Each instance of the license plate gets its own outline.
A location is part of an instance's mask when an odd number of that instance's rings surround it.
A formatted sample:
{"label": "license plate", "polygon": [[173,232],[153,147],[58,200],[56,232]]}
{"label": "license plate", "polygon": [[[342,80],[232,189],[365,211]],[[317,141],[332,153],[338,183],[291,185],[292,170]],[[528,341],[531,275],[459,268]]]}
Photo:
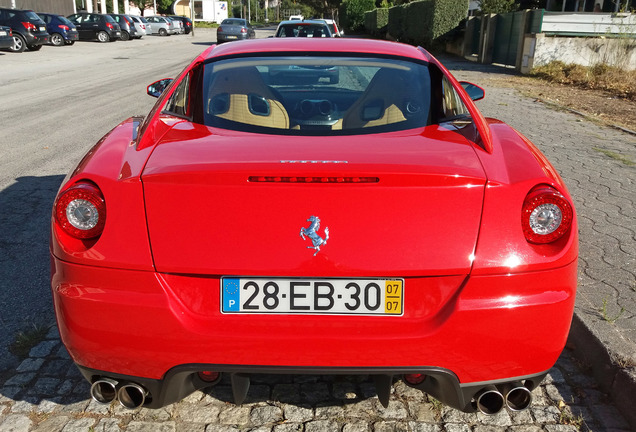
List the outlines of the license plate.
{"label": "license plate", "polygon": [[7,34],[7,32],[5,31],[0,31],[0,36],[6,36]]}
{"label": "license plate", "polygon": [[269,278],[241,278],[223,277],[221,285],[221,313],[297,314],[375,315],[399,316],[403,314],[403,295],[404,283],[402,279],[303,279]]}
{"label": "license plate", "polygon": [[227,36],[227,39],[237,39],[237,36]]}
{"label": "license plate", "polygon": [[41,31],[45,31],[46,29],[46,27],[39,27],[40,32]]}

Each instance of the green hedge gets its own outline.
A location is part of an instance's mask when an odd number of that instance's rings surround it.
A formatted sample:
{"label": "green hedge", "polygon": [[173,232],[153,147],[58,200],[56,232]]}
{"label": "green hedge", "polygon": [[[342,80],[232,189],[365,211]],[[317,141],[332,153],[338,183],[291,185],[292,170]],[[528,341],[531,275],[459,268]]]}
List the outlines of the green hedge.
{"label": "green hedge", "polygon": [[354,31],[363,30],[365,27],[365,12],[372,10],[375,5],[375,0],[343,0],[339,8],[340,22],[346,30]]}
{"label": "green hedge", "polygon": [[382,33],[385,26],[390,37],[397,40],[429,47],[442,40],[443,36],[455,29],[462,20],[467,17],[469,0],[421,0],[393,7],[389,9],[377,9],[366,12],[364,16],[364,22],[366,31],[372,34]]}
{"label": "green hedge", "polygon": [[389,8],[379,8],[371,11],[365,12],[365,29],[369,34],[377,35],[387,31],[386,30],[389,20]]}

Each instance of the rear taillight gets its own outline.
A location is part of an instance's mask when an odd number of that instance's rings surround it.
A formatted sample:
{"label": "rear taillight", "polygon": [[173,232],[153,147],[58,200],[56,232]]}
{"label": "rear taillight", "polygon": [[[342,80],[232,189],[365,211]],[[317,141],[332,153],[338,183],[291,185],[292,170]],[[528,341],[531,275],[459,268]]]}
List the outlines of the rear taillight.
{"label": "rear taillight", "polygon": [[247,29],[245,28],[241,28],[241,33],[247,33]]}
{"label": "rear taillight", "polygon": [[219,32],[223,32],[223,30],[221,26],[219,26],[217,30]]}
{"label": "rear taillight", "polygon": [[61,193],[58,197],[55,203],[55,218],[59,226],[68,234],[73,237],[80,239],[89,239],[99,237],[103,231],[105,225],[106,213],[105,201],[101,192],[96,186],[90,183],[78,183]]}
{"label": "rear taillight", "polygon": [[65,25],[58,25],[59,28],[65,31],[68,31],[69,29],[69,27]]}
{"label": "rear taillight", "polygon": [[33,24],[29,22],[22,22],[22,24],[28,32],[29,31],[33,31],[37,30],[37,27]]}
{"label": "rear taillight", "polygon": [[107,22],[106,25],[108,28],[113,29],[114,29],[113,25],[111,23]]}
{"label": "rear taillight", "polygon": [[571,205],[565,197],[555,189],[547,185],[543,185],[534,188],[526,197],[523,204],[521,221],[524,234],[528,242],[540,244],[550,243],[559,239],[568,232],[572,225],[573,219],[573,210]]}

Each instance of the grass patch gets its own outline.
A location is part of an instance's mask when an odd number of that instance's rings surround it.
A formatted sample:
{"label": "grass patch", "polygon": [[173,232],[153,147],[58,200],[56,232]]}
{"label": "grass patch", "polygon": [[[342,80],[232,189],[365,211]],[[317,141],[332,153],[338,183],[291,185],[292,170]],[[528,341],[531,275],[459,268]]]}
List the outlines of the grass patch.
{"label": "grass patch", "polygon": [[9,347],[9,351],[20,359],[23,359],[27,357],[31,349],[44,340],[49,330],[49,326],[38,324],[33,324],[25,330],[18,332],[13,343]]}
{"label": "grass patch", "polygon": [[218,28],[219,26],[219,24],[215,22],[197,21],[195,21],[194,26],[195,24],[195,28]]}
{"label": "grass patch", "polygon": [[628,158],[624,156],[614,152],[607,150],[595,147],[592,149],[603,154],[628,166],[632,166],[636,165],[636,163],[632,161]]}
{"label": "grass patch", "polygon": [[610,316],[607,310],[607,299],[603,299],[603,303],[600,311],[603,319],[611,324],[614,324],[622,315],[625,311],[625,310],[622,306],[620,311],[617,315],[613,316]]}
{"label": "grass patch", "polygon": [[634,101],[636,101],[636,70],[624,70],[620,68],[601,64],[588,67],[572,64],[566,64],[560,61],[553,61],[546,65],[534,67],[529,75],[551,82],[577,86],[582,88],[589,89],[603,90],[614,96]]}

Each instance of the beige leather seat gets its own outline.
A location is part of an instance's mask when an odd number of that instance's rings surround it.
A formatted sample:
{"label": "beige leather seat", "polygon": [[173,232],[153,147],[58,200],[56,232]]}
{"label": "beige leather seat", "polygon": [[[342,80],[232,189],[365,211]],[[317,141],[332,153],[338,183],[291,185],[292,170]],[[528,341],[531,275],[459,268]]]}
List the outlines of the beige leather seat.
{"label": "beige leather seat", "polygon": [[394,70],[388,69],[380,69],[375,74],[364,93],[352,105],[343,116],[342,129],[349,129],[392,124],[407,120],[400,107],[407,96],[408,84],[404,75]]}
{"label": "beige leather seat", "polygon": [[290,125],[289,115],[282,104],[263,80],[255,66],[236,68],[227,68],[216,73],[208,95],[207,113],[223,119],[259,126],[282,129],[289,129]]}

